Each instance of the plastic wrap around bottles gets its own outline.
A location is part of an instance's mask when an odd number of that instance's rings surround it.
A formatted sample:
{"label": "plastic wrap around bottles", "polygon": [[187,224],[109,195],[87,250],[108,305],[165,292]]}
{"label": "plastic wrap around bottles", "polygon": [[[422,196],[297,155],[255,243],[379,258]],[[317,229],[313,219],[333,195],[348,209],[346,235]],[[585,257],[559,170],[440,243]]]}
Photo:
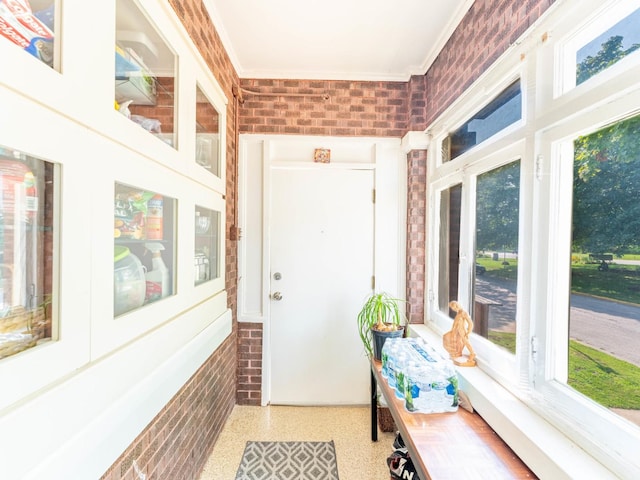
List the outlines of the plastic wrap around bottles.
{"label": "plastic wrap around bottles", "polygon": [[114,315],[117,316],[139,307],[142,306],[145,300],[146,287],[145,274],[144,269],[139,259],[127,247],[116,245],[114,248]]}
{"label": "plastic wrap around bottles", "polygon": [[404,399],[405,407],[409,412],[430,413],[455,412],[458,408],[458,381],[456,372],[452,361],[444,356],[420,339],[414,338],[395,338],[386,340],[382,352],[382,368],[381,373],[395,393],[396,397]]}

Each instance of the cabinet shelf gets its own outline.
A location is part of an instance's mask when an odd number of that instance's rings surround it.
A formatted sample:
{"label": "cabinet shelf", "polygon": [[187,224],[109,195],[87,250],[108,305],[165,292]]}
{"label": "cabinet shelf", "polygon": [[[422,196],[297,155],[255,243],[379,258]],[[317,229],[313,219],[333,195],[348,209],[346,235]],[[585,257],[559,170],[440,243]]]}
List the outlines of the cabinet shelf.
{"label": "cabinet shelf", "polygon": [[157,90],[155,77],[151,73],[140,60],[135,57],[135,53],[130,49],[122,49],[116,45],[116,74],[115,78],[116,98],[117,102],[123,102],[131,100],[133,104],[140,105],[156,105],[156,96]]}

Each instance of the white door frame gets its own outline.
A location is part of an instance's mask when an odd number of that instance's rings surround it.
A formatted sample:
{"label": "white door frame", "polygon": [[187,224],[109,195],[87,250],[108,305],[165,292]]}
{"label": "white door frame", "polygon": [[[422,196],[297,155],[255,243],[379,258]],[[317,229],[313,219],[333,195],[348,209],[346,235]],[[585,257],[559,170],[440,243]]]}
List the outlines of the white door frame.
{"label": "white door frame", "polygon": [[[406,271],[406,154],[402,151],[401,140],[392,138],[259,135],[240,135],[238,185],[239,204],[238,223],[242,233],[238,246],[238,321],[263,323],[262,374],[262,405],[267,405],[270,400],[271,368],[270,321],[270,236],[271,169],[275,166],[292,166],[316,169],[326,168],[373,169],[376,194],[376,202],[374,210],[374,274],[376,278],[376,290],[384,290],[405,299]],[[328,164],[313,163],[314,148],[330,148],[332,161]]]}

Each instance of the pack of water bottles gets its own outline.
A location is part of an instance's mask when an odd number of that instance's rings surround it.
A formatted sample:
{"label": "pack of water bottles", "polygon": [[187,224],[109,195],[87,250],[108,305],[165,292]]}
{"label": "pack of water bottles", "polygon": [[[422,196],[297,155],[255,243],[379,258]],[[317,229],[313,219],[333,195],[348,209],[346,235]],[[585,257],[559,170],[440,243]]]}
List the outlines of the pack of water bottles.
{"label": "pack of water bottles", "polygon": [[382,367],[381,373],[395,393],[397,397],[404,400],[405,407],[409,412],[428,413],[456,412],[458,408],[458,380],[453,362],[421,339],[417,338],[388,338],[385,342],[381,353]]}

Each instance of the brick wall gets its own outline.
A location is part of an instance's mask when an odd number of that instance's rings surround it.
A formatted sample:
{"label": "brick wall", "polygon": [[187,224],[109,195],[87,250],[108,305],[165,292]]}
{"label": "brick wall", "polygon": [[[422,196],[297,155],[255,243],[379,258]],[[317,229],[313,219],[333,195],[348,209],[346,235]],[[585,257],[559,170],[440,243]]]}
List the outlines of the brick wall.
{"label": "brick wall", "polygon": [[410,78],[408,85],[409,108],[408,131],[424,131],[427,127],[427,98],[425,94],[426,90],[426,75],[415,75]]}
{"label": "brick wall", "polygon": [[[409,107],[407,94],[408,88],[407,82],[372,82],[305,80],[242,79],[241,84],[245,101],[240,110],[240,133],[348,136],[402,137],[407,132]],[[262,95],[251,94],[247,91],[262,93]]]}
{"label": "brick wall", "polygon": [[260,405],[261,401],[262,361],[262,354],[263,332],[262,323],[247,323],[243,322],[239,324],[238,337],[238,368],[237,391],[237,400],[239,404],[250,405]]}
{"label": "brick wall", "polygon": [[100,479],[105,480],[136,479],[134,461],[137,467],[149,479],[197,479],[223,426],[235,403],[235,379],[231,373],[235,368],[235,338],[229,337],[189,380],[180,391],[162,410]]}
{"label": "brick wall", "polygon": [[160,121],[160,128],[163,133],[174,133],[174,106],[175,102],[174,81],[173,77],[158,77],[156,80],[156,104],[152,106],[142,105],[130,105],[129,109],[132,115],[140,115],[147,118]]}
{"label": "brick wall", "polygon": [[476,0],[426,74],[426,87],[425,96],[429,103],[426,125],[431,122],[467,88],[511,45],[521,36],[524,31],[556,0]]}
{"label": "brick wall", "polygon": [[407,170],[408,174],[407,191],[407,265],[406,278],[407,318],[410,323],[423,323],[424,315],[425,264],[426,214],[426,182],[427,152],[423,150],[409,152]]}

